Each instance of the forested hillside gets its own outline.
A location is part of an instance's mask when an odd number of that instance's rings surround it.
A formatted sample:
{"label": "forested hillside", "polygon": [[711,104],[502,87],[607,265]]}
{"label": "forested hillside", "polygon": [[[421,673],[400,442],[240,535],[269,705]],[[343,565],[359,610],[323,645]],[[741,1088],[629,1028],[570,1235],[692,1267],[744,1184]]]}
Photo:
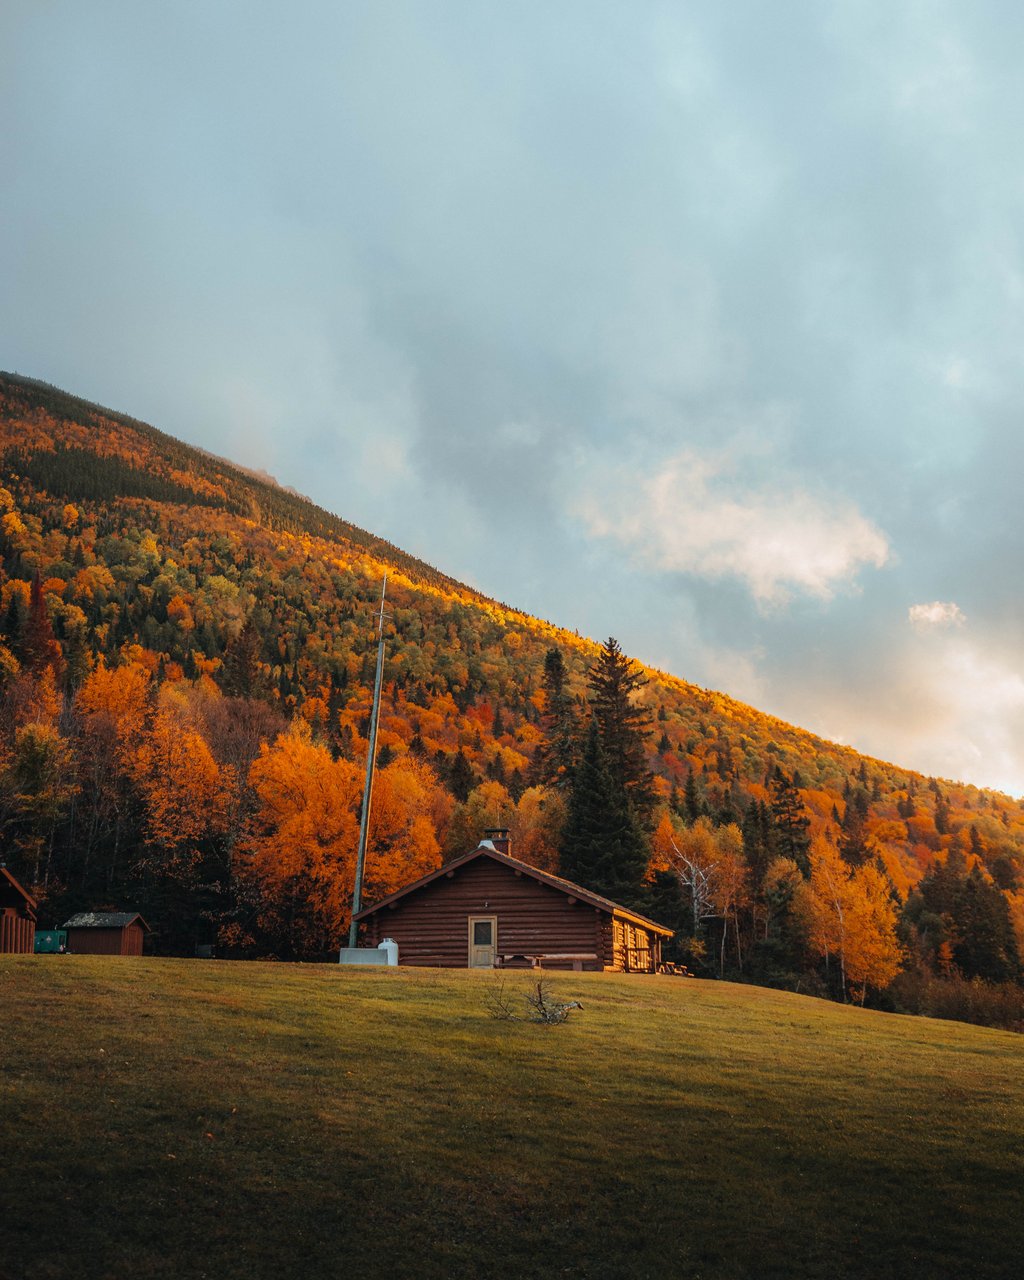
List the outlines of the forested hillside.
{"label": "forested hillside", "polygon": [[41,923],[56,924],[77,908],[132,907],[148,917],[157,951],[190,955],[197,944],[215,944],[222,954],[315,957],[337,944],[347,924],[376,646],[373,617],[386,571],[390,620],[366,896],[372,901],[473,844],[485,827],[510,826],[516,855],[619,893],[679,928],[678,955],[693,968],[837,994],[924,1001],[971,978],[1004,985],[1019,978],[1024,928],[1024,808],[1011,798],[871,760],[664,673],[642,669],[619,653],[495,602],[295,495],[127,418],[24,378],[0,375],[0,674],[4,711],[0,752],[0,859],[42,899]]}

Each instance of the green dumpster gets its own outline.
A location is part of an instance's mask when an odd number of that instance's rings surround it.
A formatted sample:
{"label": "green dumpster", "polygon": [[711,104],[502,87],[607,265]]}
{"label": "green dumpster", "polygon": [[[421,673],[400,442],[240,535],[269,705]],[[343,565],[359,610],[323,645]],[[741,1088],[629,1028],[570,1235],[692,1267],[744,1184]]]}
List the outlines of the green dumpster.
{"label": "green dumpster", "polygon": [[34,952],[38,954],[45,953],[62,953],[66,951],[67,943],[67,932],[63,930],[36,930]]}

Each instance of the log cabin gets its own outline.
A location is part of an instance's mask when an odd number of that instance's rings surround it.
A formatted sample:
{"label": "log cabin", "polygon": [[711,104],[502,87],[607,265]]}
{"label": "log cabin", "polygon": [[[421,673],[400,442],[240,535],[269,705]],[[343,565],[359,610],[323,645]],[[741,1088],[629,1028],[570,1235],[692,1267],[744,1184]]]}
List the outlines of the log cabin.
{"label": "log cabin", "polygon": [[356,914],[355,919],[364,932],[364,946],[376,946],[387,937],[397,942],[399,965],[463,968],[530,968],[653,973],[661,968],[661,944],[672,936],[672,930],[574,883],[515,859],[509,854],[506,833],[496,833],[473,850]]}
{"label": "log cabin", "polygon": [[37,905],[35,901],[1,862],[0,865],[0,953],[32,954],[34,950]]}

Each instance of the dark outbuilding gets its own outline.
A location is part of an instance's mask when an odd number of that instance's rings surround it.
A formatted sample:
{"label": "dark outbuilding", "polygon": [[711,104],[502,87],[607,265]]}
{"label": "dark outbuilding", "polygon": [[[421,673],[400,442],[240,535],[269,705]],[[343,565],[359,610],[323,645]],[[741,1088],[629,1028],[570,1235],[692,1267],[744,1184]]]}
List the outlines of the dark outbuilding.
{"label": "dark outbuilding", "polygon": [[365,932],[365,945],[374,946],[387,937],[397,941],[399,965],[443,967],[535,967],[576,970],[656,972],[661,966],[661,946],[673,931],[586,889],[511,857],[499,840],[485,840],[474,850],[355,915]]}
{"label": "dark outbuilding", "polygon": [[61,927],[67,931],[67,948],[70,953],[133,956],[142,956],[144,935],[150,928],[138,912],[88,912],[75,915]]}
{"label": "dark outbuilding", "polygon": [[37,903],[4,866],[0,863],[0,953],[31,954],[34,949]]}

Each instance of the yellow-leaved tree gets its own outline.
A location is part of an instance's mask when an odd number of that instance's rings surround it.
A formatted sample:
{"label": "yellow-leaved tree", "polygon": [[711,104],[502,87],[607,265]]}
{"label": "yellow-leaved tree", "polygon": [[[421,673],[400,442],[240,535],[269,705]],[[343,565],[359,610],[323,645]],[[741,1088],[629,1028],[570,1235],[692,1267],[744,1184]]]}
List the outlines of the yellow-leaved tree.
{"label": "yellow-leaved tree", "polygon": [[555,789],[534,786],[526,789],[520,798],[511,819],[511,852],[513,856],[543,870],[557,874],[559,867],[559,844],[566,817],[567,806],[564,796]]}
{"label": "yellow-leaved tree", "polygon": [[363,903],[368,904],[384,897],[439,866],[442,859],[436,824],[439,812],[448,807],[434,774],[428,766],[408,755],[395,761],[377,773],[372,798],[368,845],[363,885]]}
{"label": "yellow-leaved tree", "polygon": [[901,968],[901,951],[896,934],[897,914],[888,879],[871,862],[852,869],[831,841],[821,835],[813,841],[810,852],[811,877],[798,887],[794,899],[794,911],[804,930],[809,949],[813,955],[826,958],[835,957],[839,961],[841,989],[845,999],[848,984],[860,987],[860,999],[862,1004],[868,987],[882,988],[892,981]]}
{"label": "yellow-leaved tree", "polygon": [[166,868],[173,863],[194,863],[199,845],[224,831],[232,780],[229,767],[220,768],[198,728],[191,723],[186,709],[167,700],[158,707],[150,726],[141,735],[130,755],[129,771],[137,791],[143,801],[146,813],[145,832],[158,864]]}
{"label": "yellow-leaved tree", "polygon": [[[314,742],[308,724],[299,717],[271,744],[264,744],[248,775],[257,803],[247,836],[239,843],[236,870],[239,882],[252,905],[251,920],[281,956],[306,956],[318,954],[339,944],[349,919],[358,836],[357,810],[361,800],[363,771],[345,759],[334,760],[327,748]],[[235,929],[225,940],[245,942]]]}
{"label": "yellow-leaved tree", "polygon": [[665,812],[655,831],[650,871],[670,870],[676,875],[693,917],[695,936],[690,942],[689,950],[696,959],[704,954],[705,940],[701,935],[708,929],[708,922],[717,918],[722,921],[720,934],[716,933],[720,954],[720,970],[724,972],[725,958],[729,924],[733,922],[738,963],[742,962],[738,912],[747,902],[747,874],[743,851],[742,833],[735,823],[716,828],[708,817],[702,816],[688,828]]}

